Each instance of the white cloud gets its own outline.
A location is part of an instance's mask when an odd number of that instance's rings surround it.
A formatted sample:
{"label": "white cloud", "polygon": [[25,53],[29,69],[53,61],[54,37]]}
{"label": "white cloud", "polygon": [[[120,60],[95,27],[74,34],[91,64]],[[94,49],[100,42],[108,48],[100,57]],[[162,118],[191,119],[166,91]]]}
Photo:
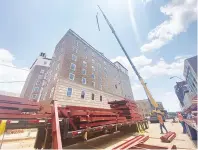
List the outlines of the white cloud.
{"label": "white cloud", "polygon": [[152,0],[142,0],[143,3],[146,4],[150,2],[152,2]]}
{"label": "white cloud", "polygon": [[[8,50],[2,49],[0,47],[0,82],[15,81],[25,81],[29,72],[29,69],[27,68],[20,68],[16,67],[13,63],[14,57]],[[24,82],[19,82],[15,83],[0,83],[0,91],[4,91],[16,93],[20,93],[24,84]],[[10,66],[12,67],[7,67]]]}
{"label": "white cloud", "polygon": [[185,32],[191,23],[197,20],[197,0],[172,0],[172,1],[167,4],[167,5],[160,8],[161,12],[168,16],[169,16],[169,20],[164,21],[163,23],[159,25],[148,34],[148,38],[150,41],[149,43],[145,44],[141,47],[141,51],[144,52],[149,52],[160,48],[166,44],[171,40],[173,39],[173,37],[178,35],[183,32]]}
{"label": "white cloud", "polygon": [[[162,58],[160,58],[160,60],[154,64],[152,64],[152,59],[150,59],[146,57],[143,55],[140,56],[131,58],[131,59],[138,70],[140,74],[144,79],[148,79],[154,77],[167,75],[171,76],[175,75],[177,76],[182,74],[183,72],[184,63],[184,59],[183,57],[179,58],[174,61],[170,63],[168,63]],[[130,77],[132,81],[135,77],[136,80],[137,78],[128,61],[126,57],[120,56],[119,56],[114,59],[110,60],[113,62],[117,61],[119,62],[128,69],[129,73],[129,77]]]}

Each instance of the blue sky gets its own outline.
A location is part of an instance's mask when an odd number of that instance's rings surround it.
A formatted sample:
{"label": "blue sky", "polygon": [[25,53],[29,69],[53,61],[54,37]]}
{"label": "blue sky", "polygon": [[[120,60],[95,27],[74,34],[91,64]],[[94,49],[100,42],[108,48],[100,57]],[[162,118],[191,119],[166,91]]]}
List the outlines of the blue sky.
{"label": "blue sky", "polygon": [[[70,1],[60,0],[56,1],[48,0],[25,0],[20,0],[16,1],[8,0],[0,0],[0,50],[7,50],[9,53],[12,57],[5,57],[9,59],[12,65],[18,68],[29,68],[40,52],[46,52],[49,57],[52,56],[55,46],[68,29],[72,29],[89,43],[104,54],[108,58],[112,60],[120,60],[126,67],[130,67],[125,60],[124,55],[101,14],[99,12],[99,20],[101,31],[98,31],[95,16],[98,11],[97,4],[103,9],[116,31],[131,58],[137,63],[144,61],[146,65],[139,65],[138,68],[145,78],[152,92],[154,97],[157,96],[157,100],[164,102],[167,109],[173,110],[179,110],[179,106],[173,90],[175,80],[169,80],[170,75],[177,75],[182,77],[182,60],[190,56],[196,55],[197,27],[196,19],[188,16],[196,13],[190,10],[184,11],[180,11],[188,6],[193,7],[193,4],[189,4],[184,0],[175,3],[179,10],[178,16],[172,6],[173,4],[171,0],[122,0],[95,0],[91,1],[83,0],[76,0]],[[133,91],[136,99],[146,98],[133,73],[130,73]],[[144,45],[150,43],[156,39],[160,39],[153,45],[145,48]],[[6,83],[0,86],[0,90],[9,90]],[[166,94],[168,100],[161,100],[160,94]],[[154,72],[158,67],[161,68],[166,68],[159,73]],[[174,107],[169,105],[174,100]],[[167,73],[175,69],[175,73]],[[153,35],[148,41],[149,34]],[[19,79],[17,76],[11,79]],[[173,20],[169,21],[172,15]],[[13,89],[13,92],[20,92]],[[191,0],[194,4],[196,0]],[[157,26],[163,29],[156,28]],[[0,56],[0,59],[5,59]],[[149,74],[151,76],[145,76]]]}

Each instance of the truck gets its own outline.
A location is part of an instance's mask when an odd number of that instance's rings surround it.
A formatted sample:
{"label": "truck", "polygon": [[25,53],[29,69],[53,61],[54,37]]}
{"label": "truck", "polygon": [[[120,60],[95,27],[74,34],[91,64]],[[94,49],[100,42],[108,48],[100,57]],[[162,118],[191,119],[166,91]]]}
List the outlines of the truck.
{"label": "truck", "polygon": [[138,111],[135,101],[123,98],[122,100],[117,101],[113,100],[109,102],[110,109],[97,108],[76,106],[59,106],[57,101],[46,101],[34,102],[30,100],[23,98],[0,95],[0,118],[1,122],[0,127],[0,133],[3,134],[6,130],[11,129],[28,129],[37,128],[37,135],[35,140],[34,149],[42,149],[40,148],[48,149],[60,149],[73,143],[81,141],[88,140],[97,136],[107,134],[111,134],[118,131],[123,132],[136,132],[148,129],[149,127],[148,122]]}

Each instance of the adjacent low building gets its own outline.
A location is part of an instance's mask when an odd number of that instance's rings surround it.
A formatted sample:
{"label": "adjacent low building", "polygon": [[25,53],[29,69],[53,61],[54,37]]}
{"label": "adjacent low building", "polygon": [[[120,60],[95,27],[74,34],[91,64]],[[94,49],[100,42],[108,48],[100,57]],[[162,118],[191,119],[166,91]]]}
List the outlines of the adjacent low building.
{"label": "adjacent low building", "polygon": [[46,54],[41,52],[37,59],[35,61],[30,68],[30,71],[27,78],[22,90],[20,97],[34,100],[35,101],[39,101],[40,99],[42,90],[46,83],[46,80],[44,78],[47,71],[49,67],[51,59],[46,57]]}
{"label": "adjacent low building", "polygon": [[[152,111],[152,108],[150,104],[148,99],[143,99],[145,100],[136,100],[136,102],[140,111],[143,115],[144,117],[148,117]],[[160,110],[164,110],[164,107],[162,102],[157,102],[158,106],[158,107]]]}

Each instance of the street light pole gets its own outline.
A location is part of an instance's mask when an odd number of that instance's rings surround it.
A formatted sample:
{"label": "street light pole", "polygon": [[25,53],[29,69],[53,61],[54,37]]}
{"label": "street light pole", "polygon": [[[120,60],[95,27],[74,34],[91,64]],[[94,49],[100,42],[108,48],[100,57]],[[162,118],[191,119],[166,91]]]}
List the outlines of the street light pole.
{"label": "street light pole", "polygon": [[185,81],[185,80],[177,76],[173,76],[171,77],[170,78],[170,79],[177,78],[181,80],[181,81]]}

